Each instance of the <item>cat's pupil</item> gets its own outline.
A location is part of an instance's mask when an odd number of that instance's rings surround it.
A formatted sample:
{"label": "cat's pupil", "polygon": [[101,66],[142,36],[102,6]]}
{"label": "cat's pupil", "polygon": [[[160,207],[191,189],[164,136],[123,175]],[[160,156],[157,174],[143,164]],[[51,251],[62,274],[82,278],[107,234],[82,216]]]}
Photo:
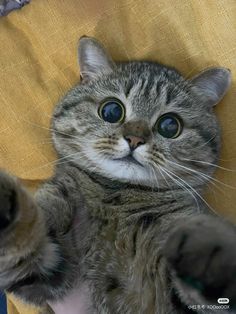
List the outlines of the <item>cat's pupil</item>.
{"label": "cat's pupil", "polygon": [[160,135],[161,134],[163,137],[168,138],[175,138],[180,135],[182,127],[181,128],[181,124],[179,120],[176,116],[169,114],[167,114],[163,116],[158,120],[158,127],[157,129]]}
{"label": "cat's pupil", "polygon": [[111,123],[116,123],[122,121],[124,117],[124,107],[119,102],[113,101],[107,101],[100,107],[99,112],[100,117],[105,121]]}

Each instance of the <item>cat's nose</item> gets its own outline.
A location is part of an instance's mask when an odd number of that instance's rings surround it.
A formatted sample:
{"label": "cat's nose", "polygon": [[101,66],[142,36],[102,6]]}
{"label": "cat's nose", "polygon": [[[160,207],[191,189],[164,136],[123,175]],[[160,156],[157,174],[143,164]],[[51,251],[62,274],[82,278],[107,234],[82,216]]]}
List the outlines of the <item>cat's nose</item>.
{"label": "cat's nose", "polygon": [[128,135],[123,137],[125,138],[125,139],[128,143],[131,150],[131,151],[135,150],[138,146],[145,144],[145,142],[144,138],[136,136]]}

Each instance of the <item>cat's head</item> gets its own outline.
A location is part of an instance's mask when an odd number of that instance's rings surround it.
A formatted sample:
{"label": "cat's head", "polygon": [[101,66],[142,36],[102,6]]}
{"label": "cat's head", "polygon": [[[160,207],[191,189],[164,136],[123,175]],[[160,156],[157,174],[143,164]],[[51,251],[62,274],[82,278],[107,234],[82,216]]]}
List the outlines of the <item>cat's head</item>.
{"label": "cat's head", "polygon": [[207,69],[189,80],[185,80],[175,69],[151,62],[143,62],[139,61],[120,63],[114,63],[101,44],[94,39],[87,37],[81,37],[79,47],[79,59],[81,78],[81,83],[69,92],[56,108],[53,118],[53,136],[56,148],[60,157],[72,160],[84,169],[109,178],[129,183],[147,185],[153,187],[175,186],[184,187],[202,185],[212,173],[219,154],[220,142],[220,133],[218,123],[212,109],[222,98],[230,86],[231,75],[229,70],[221,67]]}

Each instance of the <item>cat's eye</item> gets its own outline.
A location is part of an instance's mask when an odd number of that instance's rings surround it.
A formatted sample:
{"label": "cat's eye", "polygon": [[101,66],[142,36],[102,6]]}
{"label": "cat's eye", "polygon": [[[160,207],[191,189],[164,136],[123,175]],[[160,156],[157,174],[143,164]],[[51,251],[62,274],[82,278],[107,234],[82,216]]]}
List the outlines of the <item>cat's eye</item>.
{"label": "cat's eye", "polygon": [[167,113],[169,114],[165,114],[158,119],[157,124],[157,130],[163,137],[172,139],[176,138],[181,134],[182,130],[182,121],[177,115],[172,113]]}
{"label": "cat's eye", "polygon": [[99,116],[105,121],[111,123],[116,123],[121,122],[124,120],[125,114],[125,110],[124,106],[119,100],[115,99],[109,99],[102,103],[99,108],[98,111]]}

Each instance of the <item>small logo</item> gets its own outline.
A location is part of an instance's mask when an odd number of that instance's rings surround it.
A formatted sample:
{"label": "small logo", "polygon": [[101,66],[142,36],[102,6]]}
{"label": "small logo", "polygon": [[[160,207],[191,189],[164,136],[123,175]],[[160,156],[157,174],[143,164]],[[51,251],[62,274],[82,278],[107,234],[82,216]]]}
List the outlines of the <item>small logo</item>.
{"label": "small logo", "polygon": [[227,298],[218,298],[217,302],[220,304],[228,304],[229,303],[229,299]]}

